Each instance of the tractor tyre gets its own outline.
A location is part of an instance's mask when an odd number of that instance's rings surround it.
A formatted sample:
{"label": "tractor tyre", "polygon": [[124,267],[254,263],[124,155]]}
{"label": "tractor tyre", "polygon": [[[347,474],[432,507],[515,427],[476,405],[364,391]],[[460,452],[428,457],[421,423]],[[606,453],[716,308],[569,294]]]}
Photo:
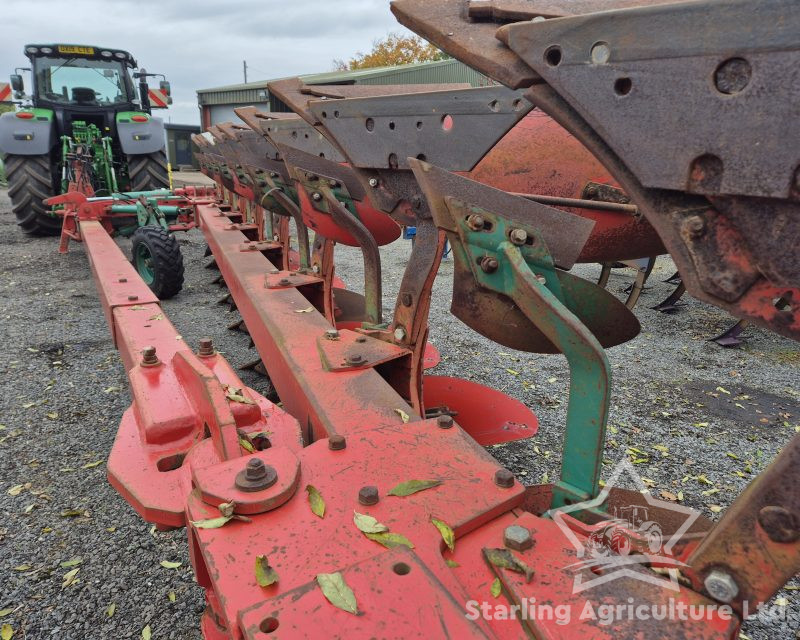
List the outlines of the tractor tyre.
{"label": "tractor tyre", "polygon": [[138,228],[132,236],[132,264],[145,282],[159,299],[171,298],[181,290],[184,282],[184,269],[182,255],[176,237],[160,227],[152,225]]}
{"label": "tractor tyre", "polygon": [[25,233],[37,236],[49,236],[61,234],[62,218],[50,214],[50,206],[43,204],[44,200],[57,194],[54,184],[53,169],[49,155],[22,156],[18,155],[6,155],[3,160],[9,188],[9,196],[12,202],[12,209],[17,219],[17,223]]}
{"label": "tractor tyre", "polygon": [[150,154],[132,155],[128,156],[129,191],[146,191],[169,188],[169,179],[166,154],[164,149]]}

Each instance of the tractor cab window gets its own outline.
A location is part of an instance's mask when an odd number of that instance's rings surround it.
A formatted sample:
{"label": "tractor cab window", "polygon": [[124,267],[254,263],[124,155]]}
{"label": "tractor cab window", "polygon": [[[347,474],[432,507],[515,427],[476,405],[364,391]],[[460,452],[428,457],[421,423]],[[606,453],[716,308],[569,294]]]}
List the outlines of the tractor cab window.
{"label": "tractor cab window", "polygon": [[35,59],[35,74],[36,92],[39,99],[62,104],[98,106],[125,103],[133,101],[132,85],[125,68],[121,62],[80,58],[48,58]]}

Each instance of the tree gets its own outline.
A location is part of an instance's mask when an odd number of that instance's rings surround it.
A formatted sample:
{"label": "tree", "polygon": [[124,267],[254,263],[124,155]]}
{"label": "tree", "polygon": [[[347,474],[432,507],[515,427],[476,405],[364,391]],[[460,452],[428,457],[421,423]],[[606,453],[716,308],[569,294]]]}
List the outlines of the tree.
{"label": "tree", "polygon": [[384,38],[375,40],[371,51],[366,54],[359,52],[347,62],[340,59],[333,59],[334,70],[349,70],[398,65],[447,59],[449,56],[431,44],[419,37],[414,35],[406,36],[395,33],[390,33]]}

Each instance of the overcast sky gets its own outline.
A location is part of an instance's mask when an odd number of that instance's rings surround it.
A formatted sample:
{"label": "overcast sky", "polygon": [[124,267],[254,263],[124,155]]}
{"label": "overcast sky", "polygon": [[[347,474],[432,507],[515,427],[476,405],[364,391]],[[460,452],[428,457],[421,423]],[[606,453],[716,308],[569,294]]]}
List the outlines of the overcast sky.
{"label": "overcast sky", "polygon": [[2,19],[0,23],[0,81],[6,82],[16,66],[28,66],[22,50],[27,43],[68,43],[112,47],[128,50],[147,71],[165,74],[171,83],[174,103],[170,109],[154,112],[176,124],[200,124],[195,90],[243,82],[242,59],[248,62],[248,81],[330,71],[333,58],[348,59],[358,51],[369,51],[374,39],[383,37],[390,32],[409,33],[391,16],[388,0],[39,0],[2,0]]}

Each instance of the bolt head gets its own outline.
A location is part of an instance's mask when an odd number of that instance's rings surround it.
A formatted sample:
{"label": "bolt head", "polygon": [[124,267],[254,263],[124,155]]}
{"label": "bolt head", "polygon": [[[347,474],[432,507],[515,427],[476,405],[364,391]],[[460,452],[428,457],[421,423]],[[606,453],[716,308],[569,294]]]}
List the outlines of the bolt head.
{"label": "bolt head", "polygon": [[513,486],[515,480],[513,474],[509,470],[505,469],[499,469],[495,474],[494,479],[495,483],[499,486],[503,488],[509,488]]}
{"label": "bolt head", "polygon": [[704,586],[711,597],[720,602],[729,603],[735,599],[739,592],[739,588],[732,576],[726,571],[719,569],[713,569],[706,577],[704,581]]}
{"label": "bolt head", "polygon": [[142,358],[141,363],[144,365],[154,365],[159,362],[158,358],[156,354],[156,348],[153,346],[146,346],[141,350]]}
{"label": "bolt head", "polygon": [[529,530],[519,525],[511,525],[504,530],[504,545],[510,549],[518,551],[523,551],[532,547],[534,542]]}
{"label": "bolt head", "polygon": [[239,490],[246,492],[254,492],[263,490],[269,488],[277,482],[278,478],[277,471],[271,466],[266,464],[261,460],[257,458],[250,458],[247,463],[244,470],[240,471],[235,478],[235,487]]}
{"label": "bolt head", "polygon": [[317,202],[321,201],[322,197],[322,195],[318,192],[313,192],[312,195],[312,199]]}
{"label": "bolt head", "polygon": [[482,270],[486,273],[492,273],[496,271],[499,265],[499,264],[496,258],[489,256],[484,256],[481,260],[480,265]]}
{"label": "bolt head", "polygon": [[325,338],[329,339],[330,340],[334,340],[339,339],[339,334],[338,330],[334,329],[329,329],[325,331]]}
{"label": "bolt head", "polygon": [[364,361],[364,357],[360,354],[353,354],[346,357],[346,362],[349,364],[359,364]]}
{"label": "bolt head", "polygon": [[413,299],[411,294],[409,293],[404,293],[402,294],[401,295],[401,302],[403,306],[409,307],[412,305]]}
{"label": "bolt head", "polygon": [[129,295],[127,299],[130,301],[134,301],[138,300],[138,296],[136,295]]}
{"label": "bolt head", "polygon": [[330,450],[342,450],[346,448],[346,440],[344,436],[337,434],[331,434],[328,439],[328,446]]}
{"label": "bolt head", "polygon": [[378,179],[374,178],[370,178],[369,181],[369,186],[373,188],[377,187],[378,185]]}
{"label": "bolt head", "polygon": [[403,341],[407,335],[405,328],[401,326],[397,326],[393,333],[395,340],[399,341]]}
{"label": "bolt head", "polygon": [[437,417],[437,427],[444,429],[450,429],[453,425],[453,420],[452,416],[448,415],[441,415]]}
{"label": "bolt head", "polygon": [[289,284],[289,280],[287,278],[283,278],[279,280],[279,284],[284,286]]}
{"label": "bolt head", "polygon": [[694,238],[698,238],[705,234],[706,226],[704,219],[699,216],[695,215],[687,218],[684,222],[684,227],[690,236]]}
{"label": "bolt head", "polygon": [[117,281],[121,283],[125,283],[127,282],[127,278],[121,278]]}
{"label": "bolt head", "polygon": [[204,338],[199,340],[199,354],[205,356],[209,355],[213,355],[214,351],[213,343],[211,338]]}
{"label": "bolt head", "polygon": [[355,342],[360,343],[365,343],[367,340],[366,336],[360,336],[355,339]]}
{"label": "bolt head", "polygon": [[471,214],[467,219],[467,225],[471,230],[476,231],[483,229],[485,224],[485,221],[482,215],[476,214]]}
{"label": "bolt head", "polygon": [[518,229],[512,229],[509,235],[511,242],[516,245],[521,245],[525,243],[528,238],[528,234],[525,230],[516,228]]}
{"label": "bolt head", "polygon": [[364,486],[359,490],[358,499],[359,503],[365,505],[375,505],[379,500],[379,493],[377,487],[373,486]]}
{"label": "bolt head", "polygon": [[256,479],[264,475],[266,472],[265,464],[262,460],[253,458],[249,460],[246,466],[246,477],[249,479]]}

